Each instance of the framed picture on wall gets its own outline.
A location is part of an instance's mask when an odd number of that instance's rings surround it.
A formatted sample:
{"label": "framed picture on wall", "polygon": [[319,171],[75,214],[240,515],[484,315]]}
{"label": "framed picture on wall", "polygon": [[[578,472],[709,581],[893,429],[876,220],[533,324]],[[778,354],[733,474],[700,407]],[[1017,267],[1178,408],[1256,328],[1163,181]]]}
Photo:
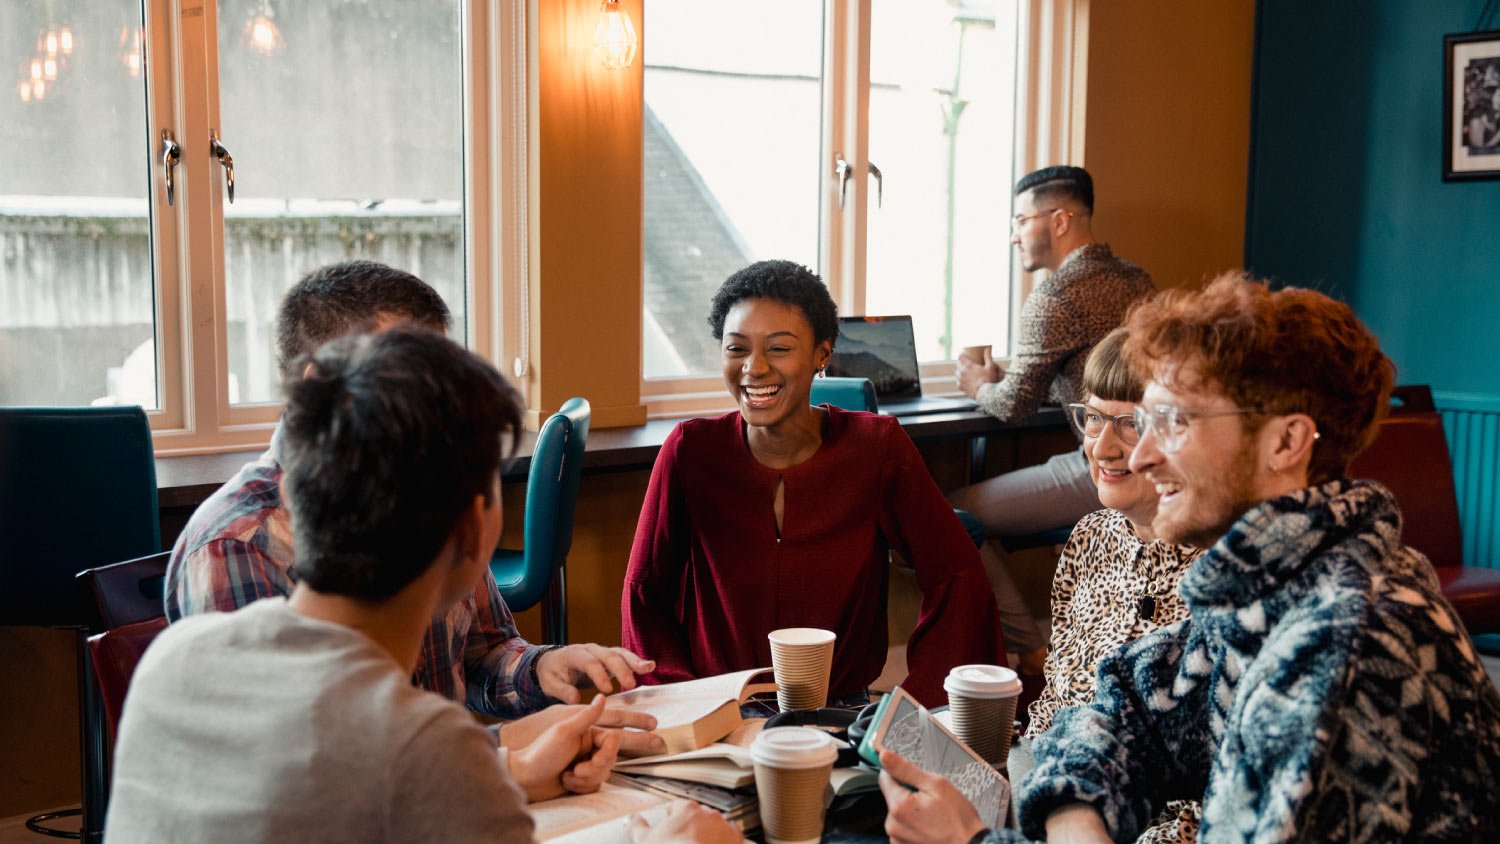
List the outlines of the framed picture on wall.
{"label": "framed picture on wall", "polygon": [[1445,181],[1500,178],[1500,30],[1447,35],[1444,39],[1444,162],[1443,177]]}

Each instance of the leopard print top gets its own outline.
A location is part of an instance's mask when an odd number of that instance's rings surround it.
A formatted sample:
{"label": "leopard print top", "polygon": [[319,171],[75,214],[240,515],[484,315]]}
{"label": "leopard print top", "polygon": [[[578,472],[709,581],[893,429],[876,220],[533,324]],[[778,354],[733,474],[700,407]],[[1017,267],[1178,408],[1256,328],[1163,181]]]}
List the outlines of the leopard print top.
{"label": "leopard print top", "polygon": [[1107,508],[1080,519],[1061,554],[1053,582],[1051,600],[1052,628],[1051,645],[1045,666],[1046,687],[1029,708],[1031,735],[1038,735],[1050,728],[1055,713],[1063,707],[1088,704],[1094,700],[1096,671],[1099,661],[1122,645],[1156,629],[1188,617],[1188,610],[1177,589],[1178,581],[1201,550],[1159,542],[1141,543],[1125,515]]}
{"label": "leopard print top", "polygon": [[[1107,508],[1084,517],[1078,523],[1063,550],[1053,582],[1051,602],[1052,622],[1051,647],[1045,663],[1046,686],[1038,699],[1031,704],[1029,734],[1035,736],[1050,728],[1055,714],[1063,707],[1088,704],[1094,700],[1097,664],[1118,647],[1156,629],[1189,617],[1187,608],[1177,589],[1179,580],[1202,550],[1159,542],[1141,543],[1127,518],[1121,512]],[[1201,811],[1197,802],[1174,801],[1137,840],[1137,844],[1194,841]]]}

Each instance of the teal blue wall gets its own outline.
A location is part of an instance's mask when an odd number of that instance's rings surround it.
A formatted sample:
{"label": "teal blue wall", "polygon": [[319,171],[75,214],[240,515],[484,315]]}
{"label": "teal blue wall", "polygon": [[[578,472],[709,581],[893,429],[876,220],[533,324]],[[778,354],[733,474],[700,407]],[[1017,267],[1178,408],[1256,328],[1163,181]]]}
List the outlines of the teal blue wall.
{"label": "teal blue wall", "polygon": [[1430,383],[1436,391],[1478,394],[1500,400],[1500,181],[1442,182],[1442,81],[1443,35],[1473,29],[1484,0],[1260,0],[1257,27],[1256,78],[1245,262],[1257,274],[1323,290],[1350,303],[1378,336],[1397,365],[1400,383]]}

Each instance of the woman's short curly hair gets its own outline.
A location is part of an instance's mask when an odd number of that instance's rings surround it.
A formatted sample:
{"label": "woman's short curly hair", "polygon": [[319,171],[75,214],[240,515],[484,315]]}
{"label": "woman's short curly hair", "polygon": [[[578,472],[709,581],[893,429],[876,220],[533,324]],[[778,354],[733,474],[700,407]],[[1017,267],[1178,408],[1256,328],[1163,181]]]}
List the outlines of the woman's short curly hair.
{"label": "woman's short curly hair", "polygon": [[708,321],[714,340],[722,340],[725,321],[730,310],[739,302],[749,299],[764,299],[786,303],[801,310],[813,330],[815,343],[836,342],[838,331],[837,307],[821,278],[805,266],[786,260],[763,260],[750,265],[731,275],[720,287],[713,297]]}
{"label": "woman's short curly hair", "polygon": [[[1266,416],[1301,412],[1313,417],[1321,436],[1314,449],[1308,478],[1315,484],[1345,475],[1350,461],[1373,440],[1376,424],[1387,412],[1395,370],[1374,336],[1347,305],[1315,291],[1290,287],[1277,290],[1242,273],[1232,272],[1220,276],[1200,291],[1172,290],[1137,304],[1127,316],[1124,358],[1140,377],[1165,382],[1169,387],[1218,390],[1242,408],[1260,408]],[[1246,424],[1253,432],[1265,419],[1252,414]]]}

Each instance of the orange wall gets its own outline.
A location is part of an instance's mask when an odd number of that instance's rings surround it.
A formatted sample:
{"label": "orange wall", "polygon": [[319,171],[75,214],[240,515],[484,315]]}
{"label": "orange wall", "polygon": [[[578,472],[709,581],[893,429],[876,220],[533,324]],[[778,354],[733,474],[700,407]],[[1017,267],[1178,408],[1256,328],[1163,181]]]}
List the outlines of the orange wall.
{"label": "orange wall", "polygon": [[1094,176],[1096,189],[1095,234],[1121,256],[1146,268],[1160,287],[1195,285],[1220,271],[1242,266],[1250,120],[1250,96],[1255,13],[1254,0],[1094,0],[1090,5],[1084,164]]}
{"label": "orange wall", "polygon": [[[530,251],[529,257],[531,386],[527,393],[529,422],[533,424],[573,396],[587,396],[593,406],[593,427],[637,426],[645,421],[645,407],[640,403],[642,284],[642,61],[618,71],[606,68],[593,54],[593,32],[599,16],[599,0],[530,0],[529,17],[532,44],[528,119],[530,172],[528,198]],[[641,0],[624,0],[621,4],[636,22],[642,21]]]}

